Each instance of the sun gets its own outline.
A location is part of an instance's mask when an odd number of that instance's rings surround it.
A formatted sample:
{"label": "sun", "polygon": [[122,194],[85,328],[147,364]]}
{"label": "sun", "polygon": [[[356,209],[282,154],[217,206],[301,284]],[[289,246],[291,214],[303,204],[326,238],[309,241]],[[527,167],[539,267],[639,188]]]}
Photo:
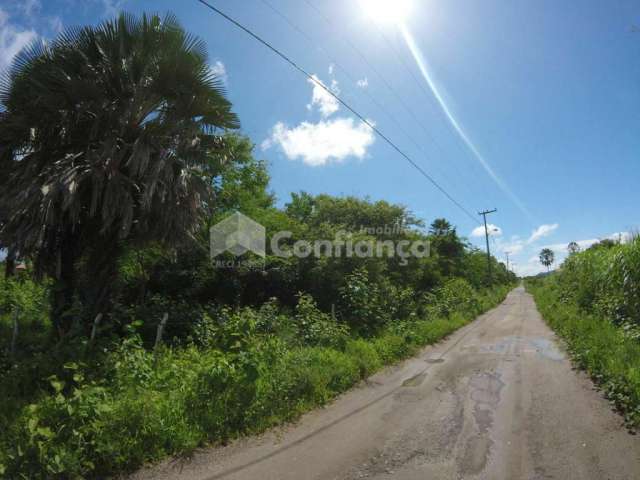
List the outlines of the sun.
{"label": "sun", "polygon": [[403,24],[411,12],[411,0],[360,0],[360,4],[365,13],[375,21],[381,23]]}

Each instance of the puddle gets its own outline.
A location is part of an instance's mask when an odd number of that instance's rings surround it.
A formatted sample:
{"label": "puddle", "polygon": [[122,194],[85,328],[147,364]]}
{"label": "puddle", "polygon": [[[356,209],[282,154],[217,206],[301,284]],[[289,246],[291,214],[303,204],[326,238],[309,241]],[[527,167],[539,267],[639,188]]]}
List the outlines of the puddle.
{"label": "puddle", "polygon": [[477,345],[470,346],[470,349],[480,353],[492,353],[504,355],[509,354],[518,355],[535,353],[540,356],[555,361],[559,361],[565,358],[564,354],[561,352],[551,340],[541,337],[535,337],[531,338],[516,336],[507,336],[494,343]]}
{"label": "puddle", "polygon": [[547,339],[541,338],[537,338],[535,339],[531,339],[530,342],[532,344],[536,347],[537,353],[544,357],[557,361],[564,359],[563,353],[558,350],[554,344],[554,343]]}

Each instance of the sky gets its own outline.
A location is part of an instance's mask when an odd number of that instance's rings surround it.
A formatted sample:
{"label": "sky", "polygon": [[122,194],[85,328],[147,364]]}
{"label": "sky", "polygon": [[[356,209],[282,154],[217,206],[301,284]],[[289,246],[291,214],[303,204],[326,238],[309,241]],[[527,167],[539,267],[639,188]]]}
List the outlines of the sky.
{"label": "sky", "polygon": [[[315,82],[304,77],[272,52],[195,0],[0,0],[0,69],[7,68],[16,52],[36,39],[52,39],[66,27],[99,23],[120,12],[174,12],[186,29],[207,41],[211,70],[224,79],[228,96],[241,120],[241,131],[254,141],[256,156],[269,162],[271,187],[281,206],[297,191],[357,196],[403,204],[428,224],[436,217],[447,217],[470,242],[484,249],[484,234],[477,211],[498,208],[489,216],[492,252],[504,262],[507,252],[516,272],[527,276],[544,270],[537,257],[543,247],[554,249],[558,264],[566,255],[566,245],[573,240],[584,248],[602,238],[625,238],[640,226],[640,157],[640,2],[587,0],[576,2],[505,0],[393,0],[371,0],[385,7],[408,5],[406,18],[384,21],[362,0],[213,0],[209,1],[276,46],[314,76]],[[458,208],[380,137],[332,97],[316,81],[341,97],[435,179],[472,217]]]}

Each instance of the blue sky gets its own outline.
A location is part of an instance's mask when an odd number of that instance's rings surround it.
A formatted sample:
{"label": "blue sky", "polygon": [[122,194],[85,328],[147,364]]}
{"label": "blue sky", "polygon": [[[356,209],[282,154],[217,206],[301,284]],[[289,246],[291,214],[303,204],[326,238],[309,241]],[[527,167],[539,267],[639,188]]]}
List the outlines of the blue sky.
{"label": "blue sky", "polygon": [[[498,228],[492,246],[501,259],[510,250],[518,272],[528,274],[543,270],[536,258],[542,246],[552,246],[560,258],[565,254],[564,246],[573,239],[584,244],[639,227],[640,174],[640,3],[629,1],[536,2],[496,0],[413,0],[404,35],[399,24],[374,21],[359,0],[310,0],[315,10],[304,0],[210,1],[267,39],[355,107],[425,169],[471,212],[495,207],[499,210],[489,218]],[[52,38],[63,27],[99,22],[122,9],[132,12],[175,12],[187,29],[207,40],[212,68],[224,76],[230,98],[242,121],[242,131],[256,143],[256,155],[269,161],[273,189],[282,205],[293,191],[366,196],[404,204],[427,222],[444,215],[479,247],[485,240],[472,234],[476,226],[381,139],[319,89],[267,49],[193,0],[90,0],[24,1],[0,0],[0,69],[6,66],[21,47],[37,37]]]}

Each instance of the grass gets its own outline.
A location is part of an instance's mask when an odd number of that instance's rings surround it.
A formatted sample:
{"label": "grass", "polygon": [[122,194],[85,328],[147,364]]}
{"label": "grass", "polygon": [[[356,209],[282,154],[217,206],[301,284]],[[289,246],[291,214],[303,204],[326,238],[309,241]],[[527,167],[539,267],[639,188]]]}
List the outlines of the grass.
{"label": "grass", "polygon": [[[170,455],[186,454],[203,445],[224,443],[238,436],[261,432],[273,426],[296,419],[303,413],[326,403],[384,366],[411,356],[425,345],[436,342],[469,322],[504,299],[510,287],[501,287],[477,295],[475,302],[451,313],[445,318],[399,322],[393,322],[377,336],[370,338],[348,338],[342,347],[314,346],[292,347],[277,336],[263,336],[235,353],[194,346],[165,348],[155,353],[148,351],[136,335],[126,339],[116,349],[85,363],[72,362],[65,365],[65,375],[50,376],[48,389],[28,404],[16,407],[11,418],[5,416],[0,434],[0,476],[8,478],[100,478],[113,473],[128,471]],[[94,372],[99,363],[99,376]]]}
{"label": "grass", "polygon": [[610,320],[579,308],[575,302],[563,295],[554,278],[527,283],[527,288],[534,296],[537,306],[547,323],[565,340],[575,362],[579,367],[587,371],[606,396],[624,416],[627,426],[635,428],[640,427],[640,344],[635,336],[629,334],[622,328],[613,324]]}

